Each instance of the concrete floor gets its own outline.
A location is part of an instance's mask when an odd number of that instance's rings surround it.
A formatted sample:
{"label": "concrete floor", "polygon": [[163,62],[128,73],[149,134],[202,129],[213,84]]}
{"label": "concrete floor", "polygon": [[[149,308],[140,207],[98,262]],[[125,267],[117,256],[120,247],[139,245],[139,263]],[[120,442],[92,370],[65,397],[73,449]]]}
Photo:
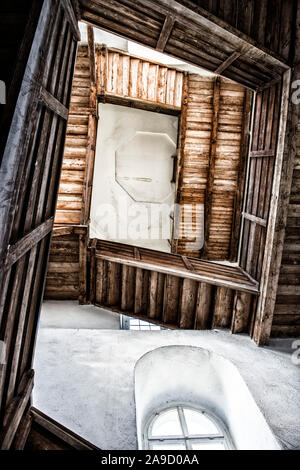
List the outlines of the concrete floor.
{"label": "concrete floor", "polygon": [[[158,347],[166,345],[188,345],[206,348],[223,356],[230,360],[236,365],[268,423],[282,446],[291,449],[300,449],[300,367],[293,364],[291,360],[291,340],[273,340],[268,348],[257,348],[247,335],[231,335],[227,332],[218,330],[210,331],[124,331],[95,329],[95,312],[85,307],[74,306],[74,316],[70,304],[66,310],[66,302],[57,302],[55,308],[47,302],[43,306],[36,348],[34,366],[36,373],[33,402],[37,408],[101,448],[122,450],[137,449],[135,414],[133,371],[136,361],[145,353]],[[86,312],[90,315],[92,328],[87,330],[89,321]],[[110,312],[99,312],[106,317]],[[50,314],[56,309],[52,319]],[[82,317],[77,315],[80,309]],[[65,315],[68,310],[68,322]]]}

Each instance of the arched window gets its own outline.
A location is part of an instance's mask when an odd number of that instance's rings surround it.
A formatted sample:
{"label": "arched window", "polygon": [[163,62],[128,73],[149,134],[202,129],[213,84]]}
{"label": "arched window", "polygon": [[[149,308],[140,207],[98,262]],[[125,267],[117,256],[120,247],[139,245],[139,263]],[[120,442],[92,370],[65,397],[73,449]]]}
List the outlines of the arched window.
{"label": "arched window", "polygon": [[144,444],[146,449],[159,450],[227,450],[233,448],[230,437],[220,420],[205,410],[182,405],[173,406],[162,411],[151,417],[145,429],[144,438]]}

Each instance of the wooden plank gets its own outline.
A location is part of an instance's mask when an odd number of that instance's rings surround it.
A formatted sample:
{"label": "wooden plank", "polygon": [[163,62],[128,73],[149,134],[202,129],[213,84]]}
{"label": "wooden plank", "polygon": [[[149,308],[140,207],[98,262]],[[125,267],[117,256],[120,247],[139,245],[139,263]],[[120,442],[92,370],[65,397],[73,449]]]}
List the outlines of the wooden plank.
{"label": "wooden plank", "polygon": [[242,214],[244,218],[250,221],[260,225],[264,227],[268,226],[267,225],[267,220],[261,218],[254,215],[250,214],[246,212],[243,212]]}
{"label": "wooden plank", "polygon": [[163,323],[168,324],[172,324],[176,325],[178,322],[178,305],[180,293],[180,278],[173,276],[167,275],[165,279],[164,296],[163,312],[162,317]]}
{"label": "wooden plank", "polygon": [[45,105],[52,111],[61,117],[65,120],[67,120],[69,112],[67,108],[50,93],[45,89],[41,86],[40,95],[40,99],[43,103]]}
{"label": "wooden plank", "polygon": [[34,423],[35,423],[42,427],[46,432],[51,434],[64,442],[68,445],[75,450],[87,451],[94,450],[100,450],[98,448],[84,439],[78,435],[74,433],[37,409],[31,406],[30,410],[30,414]]}
{"label": "wooden plank", "polygon": [[146,269],[150,271],[156,271],[171,275],[182,277],[204,282],[213,285],[227,287],[236,290],[252,293],[258,295],[258,290],[257,283],[251,283],[248,279],[238,281],[237,279],[233,281],[224,276],[224,278],[217,277],[212,274],[206,274],[199,272],[190,272],[176,268],[164,266],[158,264],[128,259],[110,254],[98,253],[95,257],[113,262]]}
{"label": "wooden plank", "polygon": [[186,268],[191,271],[194,271],[194,266],[192,264],[191,260],[185,256],[183,255],[182,254],[181,258]]}
{"label": "wooden plank", "polygon": [[[121,267],[118,263],[114,262],[109,262],[108,265],[108,285],[107,304],[112,306],[117,305],[119,305],[121,298],[120,279],[121,271]],[[122,278],[122,282],[123,284],[123,280]]]}
{"label": "wooden plank", "polygon": [[233,291],[231,289],[220,287],[216,290],[214,307],[213,311],[212,328],[226,328],[230,325],[231,321],[232,311]]}
{"label": "wooden plank", "polygon": [[89,295],[91,303],[95,303],[96,297],[96,281],[97,277],[96,268],[96,251],[97,239],[93,239],[91,240],[90,249],[90,295]]}
{"label": "wooden plank", "polygon": [[85,229],[85,233],[79,235],[79,304],[87,304],[87,242],[88,232],[86,227]]}
{"label": "wooden plank", "polygon": [[[182,90],[182,97],[181,108],[182,110],[180,120],[178,142],[177,166],[176,170],[175,187],[175,202],[177,205],[180,201],[182,188],[183,179],[184,163],[184,149],[186,137],[187,116],[188,102],[189,80],[188,75],[186,72],[183,77]],[[178,240],[179,236],[178,229],[178,220],[176,220],[176,213],[174,213],[173,227],[171,244],[171,248],[173,253],[177,253],[178,249]]]}
{"label": "wooden plank", "polygon": [[74,227],[55,227],[54,225],[52,232],[52,238],[53,238],[65,235],[70,235],[73,233],[74,229]]}
{"label": "wooden plank", "polygon": [[134,299],[134,313],[137,314],[142,313],[143,290],[143,270],[140,268],[136,268],[135,292]]}
{"label": "wooden plank", "polygon": [[[133,311],[134,307],[135,293],[135,268],[128,266],[124,265],[122,266],[121,295],[121,310],[128,311]],[[120,295],[120,293],[117,294]]]}
{"label": "wooden plank", "polygon": [[[270,208],[270,213],[265,246],[265,251],[262,270],[261,287],[261,294],[258,301],[253,337],[255,341],[258,345],[267,344],[271,333],[277,290],[281,262],[282,256],[289,197],[292,179],[294,158],[296,152],[294,136],[296,135],[298,124],[298,109],[290,103],[290,90],[291,72],[286,72],[283,78],[283,82],[278,139]],[[299,76],[299,67],[295,69],[292,79]]]}
{"label": "wooden plank", "polygon": [[263,150],[254,150],[249,153],[250,158],[255,158],[270,157],[274,157],[275,155],[275,150],[273,149],[267,149]]}
{"label": "wooden plank", "polygon": [[173,28],[174,24],[174,18],[170,16],[166,16],[159,38],[157,43],[156,48],[159,52],[163,52],[167,43]]}
{"label": "wooden plank", "polygon": [[157,299],[158,283],[158,279],[159,273],[154,271],[150,271],[149,296],[149,306],[148,317],[152,319],[159,318],[159,314],[157,317],[157,313],[160,314],[157,310]]}
{"label": "wooden plank", "polygon": [[89,65],[90,69],[90,75],[91,85],[95,85],[96,83],[96,65],[95,50],[94,31],[92,26],[88,25],[87,26],[88,46]]}
{"label": "wooden plank", "polygon": [[266,246],[262,270],[262,294],[258,303],[254,328],[254,339],[257,344],[267,344],[271,333],[278,286],[278,282],[283,251],[285,232],[288,210],[289,197],[291,189],[294,163],[296,152],[296,141],[295,137],[297,133],[299,114],[298,108],[290,103],[290,80],[299,79],[300,74],[298,65],[293,72],[292,78],[287,72],[284,76],[283,88],[281,104],[279,129],[277,150],[270,208],[270,216],[265,246]]}
{"label": "wooden plank", "polygon": [[108,263],[105,261],[97,260],[96,265],[96,282],[95,280],[96,285],[95,292],[95,302],[101,305],[106,305],[107,301],[107,296],[108,274]]}
{"label": "wooden plank", "polygon": [[193,329],[195,320],[195,312],[197,297],[197,292],[198,282],[188,279],[184,279],[183,282],[180,303],[180,308],[179,306],[180,312],[179,327],[182,329]]}
{"label": "wooden plank", "polygon": [[202,282],[198,284],[197,300],[195,312],[195,318],[194,329],[198,329],[201,330],[205,329],[209,329],[211,325],[211,320],[210,318],[211,314],[211,310],[213,287],[210,285]]}
{"label": "wooden plank", "polygon": [[3,428],[0,433],[0,446],[1,450],[9,450],[13,440],[16,433],[25,410],[28,405],[33,386],[33,380],[34,372],[35,371],[31,370],[23,377],[18,394],[10,405],[7,411],[6,415],[4,419],[4,424]]}

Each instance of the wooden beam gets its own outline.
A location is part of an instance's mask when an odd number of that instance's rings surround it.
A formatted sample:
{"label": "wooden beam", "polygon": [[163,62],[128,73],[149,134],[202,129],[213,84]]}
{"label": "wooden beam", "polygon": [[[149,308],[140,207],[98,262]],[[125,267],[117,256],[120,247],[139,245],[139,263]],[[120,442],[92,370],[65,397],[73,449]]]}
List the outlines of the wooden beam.
{"label": "wooden beam", "polygon": [[68,235],[72,235],[70,234],[74,233],[74,227],[72,226],[68,227],[54,227],[52,233],[52,238],[60,236]]}
{"label": "wooden beam", "polygon": [[204,235],[204,244],[202,256],[205,260],[209,255],[208,250],[209,236],[212,208],[212,200],[214,181],[215,169],[215,165],[217,142],[217,138],[219,118],[220,102],[220,79],[221,78],[217,77],[214,82],[213,99],[213,111],[212,126],[210,142],[209,158],[208,173],[208,178],[205,195],[205,217],[204,224],[205,228]]}
{"label": "wooden beam", "polygon": [[169,15],[165,18],[164,24],[162,29],[156,46],[156,50],[160,52],[163,52],[167,43],[171,33],[174,25],[175,19]]}
{"label": "wooden beam", "polygon": [[293,104],[290,96],[291,82],[291,70],[284,73],[283,79],[277,149],[271,197],[269,218],[267,230],[260,288],[261,292],[258,300],[254,325],[253,338],[258,345],[268,344],[271,331],[277,292],[278,282],[283,248],[288,205],[291,186],[293,167],[293,163],[295,155],[295,139],[298,123],[298,107]]}
{"label": "wooden beam", "polygon": [[134,247],[134,253],[135,259],[140,260],[141,260],[141,256],[140,251],[138,247]]}
{"label": "wooden beam", "polygon": [[236,292],[234,298],[232,319],[231,328],[231,332],[234,334],[247,332],[249,327],[250,314],[252,303],[252,296],[246,293]]}
{"label": "wooden beam", "polygon": [[97,240],[98,239],[94,238],[91,243],[90,250],[90,292],[89,299],[91,303],[95,303],[96,299],[96,276],[97,278],[96,269],[96,252]]}
{"label": "wooden beam", "polygon": [[88,234],[88,230],[86,226],[85,233],[79,234],[79,300],[79,304],[87,304],[87,252]]}
{"label": "wooden beam", "polygon": [[191,260],[185,256],[181,256],[181,258],[186,268],[191,271],[194,271],[194,266],[192,264]]}
{"label": "wooden beam", "polygon": [[244,107],[243,114],[242,131],[239,162],[238,167],[238,172],[236,193],[235,197],[231,236],[230,249],[230,255],[229,257],[230,261],[236,261],[238,258],[238,248],[240,229],[242,224],[241,215],[245,186],[246,188],[245,180],[247,165],[247,158],[249,151],[250,134],[251,114],[251,108],[253,97],[253,93],[249,90],[245,90]]}
{"label": "wooden beam", "polygon": [[52,228],[54,218],[52,217],[47,220],[30,232],[15,244],[9,247],[7,256],[4,265],[1,269],[6,269],[16,262],[19,259],[28,251],[38,244],[42,239],[48,235]]}
{"label": "wooden beam", "polygon": [[215,74],[220,75],[221,75],[223,71],[227,69],[234,61],[242,55],[242,53],[238,51],[235,51],[221,64],[218,66],[214,72]]}
{"label": "wooden beam", "polygon": [[180,310],[179,327],[182,329],[194,329],[194,315],[197,298],[197,294],[198,282],[188,279],[184,279],[181,292],[180,306]]}
{"label": "wooden beam", "polygon": [[212,322],[212,328],[226,328],[230,325],[232,313],[233,290],[222,287],[216,288],[216,290]]}
{"label": "wooden beam", "polygon": [[260,86],[256,88],[256,92],[260,92],[265,90],[277,84],[282,80],[282,76],[277,75],[276,77],[263,85]]}
{"label": "wooden beam", "polygon": [[70,0],[64,0],[64,9],[67,16],[73,32],[74,36],[77,41],[81,41],[81,37],[77,19],[75,14],[73,5]]}
{"label": "wooden beam", "polygon": [[67,108],[50,93],[44,88],[42,86],[40,93],[40,101],[41,101],[51,110],[57,114],[65,120],[67,120],[69,112]]}

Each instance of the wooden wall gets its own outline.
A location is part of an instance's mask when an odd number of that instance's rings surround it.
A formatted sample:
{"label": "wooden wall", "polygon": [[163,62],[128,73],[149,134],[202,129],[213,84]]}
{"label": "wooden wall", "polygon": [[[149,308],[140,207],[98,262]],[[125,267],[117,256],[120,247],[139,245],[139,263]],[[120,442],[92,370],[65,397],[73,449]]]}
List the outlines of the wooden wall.
{"label": "wooden wall", "polygon": [[277,295],[271,334],[274,336],[300,336],[300,233],[300,124],[298,124],[298,130],[296,146],[296,156],[293,169],[291,193],[289,201],[287,222],[282,257]]}
{"label": "wooden wall", "polygon": [[[188,256],[205,258],[215,260],[229,259],[231,246],[234,232],[238,234],[239,216],[235,217],[235,211],[240,208],[240,202],[243,185],[243,180],[246,158],[246,149],[244,135],[248,136],[251,93],[241,86],[222,78],[205,77],[194,74],[188,74],[186,103],[181,124],[181,140],[177,194],[177,202],[183,205],[190,205],[188,215],[183,213],[180,227],[184,232],[185,236],[174,243],[175,252]],[[205,241],[204,250],[192,249],[192,242],[196,242],[195,233],[195,220],[197,216],[201,222],[201,213],[196,204],[204,204]]]}
{"label": "wooden wall", "polygon": [[71,5],[68,1],[44,0],[28,60],[17,103],[17,110],[14,114],[0,168],[0,254],[2,262],[0,274],[1,297],[0,302],[0,339],[6,343],[6,363],[0,366],[0,449],[9,449],[22,418],[27,410],[33,383],[32,363],[37,324],[43,293],[56,200],[70,98],[72,78],[79,32]]}
{"label": "wooden wall", "polygon": [[[21,0],[2,0],[0,7],[0,42],[1,46],[0,53],[1,73],[0,80],[4,81],[6,86],[6,105],[0,104],[0,126],[1,130],[0,139],[0,156],[4,149],[16,102],[18,96],[30,50],[31,45],[39,16],[42,2],[39,0],[32,0],[25,2]],[[15,35],[10,35],[13,29]]]}

